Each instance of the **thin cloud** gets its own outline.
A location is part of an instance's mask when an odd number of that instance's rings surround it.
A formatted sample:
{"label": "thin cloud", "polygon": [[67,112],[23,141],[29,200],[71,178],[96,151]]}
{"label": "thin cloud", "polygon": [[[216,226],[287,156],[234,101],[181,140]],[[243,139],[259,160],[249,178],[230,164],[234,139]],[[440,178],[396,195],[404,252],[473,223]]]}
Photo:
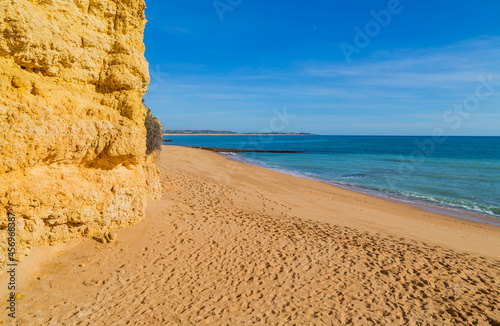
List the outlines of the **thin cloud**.
{"label": "thin cloud", "polygon": [[[224,112],[226,121],[230,122],[232,118],[255,115],[274,107],[289,107],[295,113],[310,116],[301,120],[305,129],[311,130],[312,126],[331,123],[332,128],[343,128],[339,121],[357,128],[372,126],[371,130],[382,130],[391,123],[404,131],[406,127],[410,132],[427,132],[426,126],[442,124],[442,114],[474,92],[479,76],[491,75],[498,86],[495,93],[475,113],[470,127],[484,126],[482,120],[488,120],[490,133],[494,132],[494,120],[500,122],[498,114],[500,83],[500,37],[485,36],[480,38],[438,48],[396,50],[391,53],[378,53],[355,64],[324,62],[298,62],[287,65],[287,69],[277,68],[253,69],[242,67],[230,73],[222,73],[210,67],[200,66],[185,70],[179,69],[167,74],[159,70],[151,70],[152,81],[157,73],[161,82],[146,95],[147,102],[172,108],[171,113],[184,115],[185,111],[200,113],[209,121],[210,114],[214,114],[214,122],[221,123],[220,115],[213,112]],[[258,108],[250,113],[249,108]],[[404,117],[412,118],[403,122]],[[314,120],[323,119],[321,123]]]}

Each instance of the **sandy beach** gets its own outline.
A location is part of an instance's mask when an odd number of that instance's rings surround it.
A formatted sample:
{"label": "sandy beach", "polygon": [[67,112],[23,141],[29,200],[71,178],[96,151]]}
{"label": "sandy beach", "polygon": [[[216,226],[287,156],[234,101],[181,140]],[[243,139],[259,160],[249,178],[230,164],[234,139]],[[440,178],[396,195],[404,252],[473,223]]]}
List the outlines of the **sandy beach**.
{"label": "sandy beach", "polygon": [[[37,248],[19,267],[20,296],[17,302],[17,325],[355,325],[500,325],[500,227],[430,213],[409,205],[389,201],[234,161],[213,152],[165,145],[158,163],[161,170],[164,194],[161,200],[149,201],[146,218],[140,224],[118,231],[117,242],[102,243],[94,239],[74,240],[64,245]],[[2,301],[0,324],[14,325],[3,308],[6,304],[6,273],[0,277]]]}

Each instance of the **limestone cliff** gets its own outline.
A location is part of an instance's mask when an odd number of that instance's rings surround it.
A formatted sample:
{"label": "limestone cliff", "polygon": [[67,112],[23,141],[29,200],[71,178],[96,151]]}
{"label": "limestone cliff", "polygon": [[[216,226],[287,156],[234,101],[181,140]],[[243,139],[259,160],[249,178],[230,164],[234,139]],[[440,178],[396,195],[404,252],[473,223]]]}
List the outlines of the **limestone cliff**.
{"label": "limestone cliff", "polygon": [[154,163],[155,154],[146,155],[146,130],[144,125],[146,110],[141,101],[149,81],[148,66],[144,56],[143,31],[146,24],[143,0],[0,0],[0,269],[5,265],[7,246],[7,213],[16,213],[17,258],[22,258],[34,245],[66,242],[69,238],[99,236],[107,230],[139,222],[144,216],[146,200],[160,197],[159,171]]}

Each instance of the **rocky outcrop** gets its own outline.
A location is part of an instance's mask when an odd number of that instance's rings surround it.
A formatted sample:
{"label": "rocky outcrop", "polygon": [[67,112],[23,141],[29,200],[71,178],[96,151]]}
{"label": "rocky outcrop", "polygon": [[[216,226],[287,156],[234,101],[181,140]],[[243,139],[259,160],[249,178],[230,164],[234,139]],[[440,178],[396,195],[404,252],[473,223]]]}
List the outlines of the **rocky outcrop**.
{"label": "rocky outcrop", "polygon": [[34,245],[62,243],[72,238],[98,236],[111,229],[139,222],[144,216],[146,200],[160,197],[159,171],[154,163],[155,153],[146,156],[146,110],[141,101],[149,81],[148,66],[144,56],[143,32],[145,25],[144,0],[1,0],[0,8],[0,268],[6,264],[8,213],[16,214],[16,258],[21,259]]}

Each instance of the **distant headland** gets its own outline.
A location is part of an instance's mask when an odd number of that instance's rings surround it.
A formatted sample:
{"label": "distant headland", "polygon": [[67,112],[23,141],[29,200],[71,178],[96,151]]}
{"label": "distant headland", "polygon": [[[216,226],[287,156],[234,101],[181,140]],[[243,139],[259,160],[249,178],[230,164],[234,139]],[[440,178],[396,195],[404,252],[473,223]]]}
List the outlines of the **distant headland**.
{"label": "distant headland", "polygon": [[231,131],[209,130],[163,130],[163,135],[315,135],[310,133],[296,132],[239,132]]}

